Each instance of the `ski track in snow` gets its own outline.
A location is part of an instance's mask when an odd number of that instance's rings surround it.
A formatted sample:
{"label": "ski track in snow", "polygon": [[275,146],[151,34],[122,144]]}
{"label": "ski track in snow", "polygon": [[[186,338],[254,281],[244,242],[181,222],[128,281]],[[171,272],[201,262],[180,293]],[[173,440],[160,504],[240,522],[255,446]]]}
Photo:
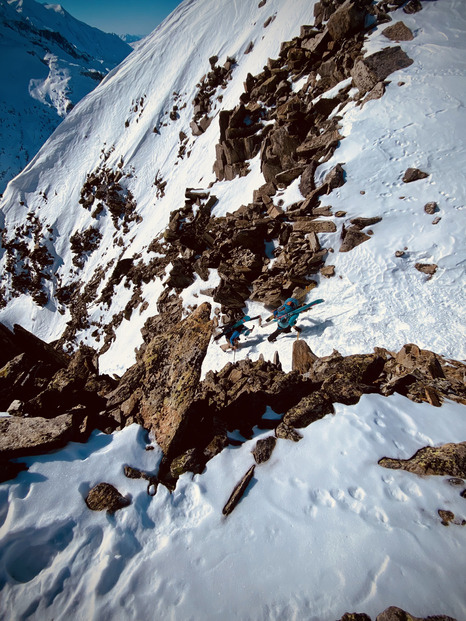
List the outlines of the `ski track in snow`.
{"label": "ski track in snow", "polygon": [[[304,438],[297,444],[279,440],[270,461],[257,467],[246,493],[230,517],[222,518],[222,509],[236,483],[254,461],[250,452],[257,438],[215,456],[202,475],[183,475],[172,495],[162,486],[153,498],[147,494],[145,481],[128,480],[123,474],[124,463],[155,473],[161,456],[160,448],[145,452],[148,436],[136,424],[110,436],[94,433],[87,445],[71,444],[56,453],[28,459],[29,471],[0,486],[0,589],[4,619],[107,620],[138,619],[276,621],[280,620],[333,621],[353,609],[374,616],[394,604],[417,616],[444,614],[466,619],[463,552],[466,528],[442,525],[437,510],[446,509],[466,520],[465,501],[445,477],[421,477],[380,467],[377,463],[382,456],[406,458],[423,446],[466,440],[464,406],[447,402],[439,409],[413,403],[398,395],[387,398],[365,394],[356,406],[336,405],[336,412],[302,430]],[[464,270],[465,194],[460,170],[465,168],[464,130],[466,13],[462,1],[425,3],[419,15],[391,14],[415,31],[415,40],[401,44],[415,64],[391,77],[383,98],[356,109],[351,103],[343,113],[343,138],[333,158],[316,171],[321,179],[337,162],[343,162],[348,182],[322,201],[348,213],[338,226],[354,217],[383,216],[370,240],[347,254],[338,253],[339,235],[319,235],[322,245],[332,249],[326,264],[335,264],[336,277],[322,280],[309,297],[326,301],[299,319],[303,337],[317,355],[365,353],[380,345],[397,351],[407,341],[457,359],[465,359]],[[101,220],[102,254],[91,255],[79,277],[84,282],[102,262],[139,252],[148,261],[147,245],[166,226],[170,211],[181,206],[185,187],[207,188],[214,179],[211,169],[219,129],[215,120],[203,136],[190,141],[191,158],[177,161],[178,144],[170,135],[188,127],[195,82],[206,72],[211,54],[236,56],[239,63],[224,94],[223,107],[235,107],[247,72],[259,73],[266,57],[277,57],[279,43],[298,34],[301,23],[312,23],[312,2],[269,0],[264,9],[236,2],[221,7],[205,0],[186,0],[158,30],[73,111],[26,170],[6,189],[2,206],[10,227],[25,220],[19,201],[25,198],[54,228],[57,269],[65,275],[71,261],[68,240],[73,231],[86,229],[93,220],[77,203],[86,174],[99,166],[101,149],[116,146],[107,163],[113,166],[122,158],[137,171],[128,182],[144,218],[141,228],[130,227],[125,254],[115,245],[109,218]],[[159,280],[143,289],[150,307],[121,324],[111,349],[100,359],[100,372],[121,373],[133,363],[143,321],[152,314],[163,283]],[[52,305],[41,310],[23,295],[0,312],[5,325],[21,324],[49,341],[61,335],[69,315],[60,316]],[[220,198],[214,212],[220,216],[252,200],[252,191],[263,183],[257,157],[247,178],[213,185],[211,192]],[[256,328],[235,358],[279,355],[285,370],[290,370],[293,335],[284,335],[272,346],[265,338],[273,326]],[[113,516],[88,511],[83,500],[90,488],[101,480],[111,482],[133,503]],[[218,283],[218,274],[212,271],[208,283],[198,280],[182,294],[185,307],[210,299],[199,292]],[[175,89],[188,104],[177,121],[154,135],[153,129],[171,108]],[[122,286],[110,309],[93,305],[91,319],[105,321],[125,305],[132,293]],[[220,369],[233,358],[211,343],[202,371]],[[130,111],[133,100],[147,94],[145,112],[124,131],[121,109]],[[405,169],[414,165],[430,173],[427,179],[407,185],[401,181]],[[366,48],[369,54],[389,45],[379,28],[369,36]],[[166,196],[155,201],[152,183],[157,170],[167,182]],[[413,269],[416,262],[436,262],[439,270],[431,279]],[[436,226],[422,208],[429,201],[438,202],[440,221]],[[286,206],[299,199],[295,183],[282,196]],[[36,193],[45,187],[58,188],[45,204]],[[249,303],[247,314],[266,314],[261,305]],[[91,330],[79,334],[83,342],[96,346]],[[276,12],[278,17],[265,30],[262,23]],[[243,51],[252,39],[255,50],[245,58]],[[175,23],[180,33],[174,42],[170,32]],[[213,33],[210,27],[213,10],[217,27]],[[404,257],[393,254],[407,247]]]}

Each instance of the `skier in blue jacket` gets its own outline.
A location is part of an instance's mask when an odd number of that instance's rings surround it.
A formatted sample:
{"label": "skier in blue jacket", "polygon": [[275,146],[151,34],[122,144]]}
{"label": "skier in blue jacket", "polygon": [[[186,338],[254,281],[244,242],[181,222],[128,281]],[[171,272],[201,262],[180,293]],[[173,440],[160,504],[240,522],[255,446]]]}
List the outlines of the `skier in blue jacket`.
{"label": "skier in blue jacket", "polygon": [[252,331],[255,327],[248,328],[244,323],[235,329],[231,334],[226,335],[231,348],[234,350],[238,349],[240,345],[239,340],[241,335],[248,336]]}
{"label": "skier in blue jacket", "polygon": [[287,299],[283,305],[276,309],[273,313],[274,317],[279,319],[277,328],[273,333],[269,335],[268,340],[270,342],[274,342],[280,333],[290,333],[292,326],[299,334],[302,330],[295,325],[298,318],[298,314],[292,315],[287,314],[299,307],[299,301],[295,298],[292,297]]}

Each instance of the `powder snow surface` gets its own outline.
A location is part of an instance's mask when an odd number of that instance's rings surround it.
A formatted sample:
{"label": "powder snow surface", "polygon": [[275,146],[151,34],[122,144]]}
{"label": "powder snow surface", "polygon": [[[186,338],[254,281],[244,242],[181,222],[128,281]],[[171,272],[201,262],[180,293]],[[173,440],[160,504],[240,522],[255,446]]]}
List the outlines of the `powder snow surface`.
{"label": "powder snow surface", "polygon": [[[144,451],[148,438],[136,424],[110,437],[96,432],[87,444],[72,444],[55,454],[27,460],[31,468],[10,484],[0,486],[1,518],[0,581],[4,619],[43,619],[110,620],[139,619],[210,620],[336,620],[346,611],[365,612],[373,617],[390,605],[397,605],[419,616],[445,613],[460,620],[465,618],[464,562],[465,528],[457,525],[443,526],[437,511],[445,508],[463,520],[466,516],[465,501],[446,477],[424,477],[380,467],[377,462],[382,456],[407,457],[425,445],[455,441],[466,434],[465,407],[447,402],[439,409],[413,403],[398,395],[388,398],[364,395],[356,407],[336,406],[336,412],[304,429],[301,442],[279,441],[270,461],[257,467],[246,494],[228,519],[221,512],[236,482],[254,462],[250,451],[257,439],[226,450],[209,462],[203,475],[183,475],[172,495],[162,486],[153,498],[147,494],[145,481],[125,479],[122,470],[124,463],[154,472],[161,455],[159,449]],[[114,484],[133,504],[111,516],[89,511],[83,501],[90,487],[102,481]]]}
{"label": "powder snow surface", "polygon": [[[257,467],[245,497],[226,520],[221,510],[238,480],[254,461],[250,452],[259,434],[238,448],[229,448],[209,462],[203,475],[183,475],[172,495],[162,486],[154,497],[147,495],[145,482],[124,478],[124,463],[156,473],[161,451],[144,451],[149,438],[135,425],[111,436],[95,433],[87,444],[71,444],[59,452],[28,460],[29,471],[0,486],[0,578],[2,619],[107,620],[141,619],[270,621],[275,620],[335,621],[346,611],[367,612],[372,618],[392,604],[419,616],[443,614],[466,620],[465,551],[466,527],[441,525],[438,509],[451,510],[459,521],[466,518],[465,500],[446,477],[422,477],[378,466],[381,456],[407,458],[423,446],[466,440],[466,407],[447,401],[440,409],[413,403],[397,394],[389,398],[366,394],[355,407],[336,405],[336,412],[306,428],[299,444],[279,440],[270,461]],[[382,216],[370,240],[347,254],[339,253],[339,234],[319,235],[322,246],[335,249],[326,263],[335,265],[336,277],[322,280],[309,299],[324,298],[325,302],[300,319],[304,338],[317,355],[363,353],[381,345],[396,351],[407,341],[456,359],[465,359],[464,266],[466,135],[466,4],[461,0],[423,2],[423,11],[409,17],[400,10],[390,15],[413,29],[415,40],[400,44],[415,63],[391,76],[385,96],[360,108],[351,102],[343,112],[341,142],[332,160],[317,168],[320,179],[337,163],[343,163],[348,182],[324,198],[324,203],[348,213],[344,220],[334,218],[339,230],[350,217]],[[208,69],[208,56],[235,56],[239,64],[223,94],[223,108],[235,107],[247,72],[259,73],[268,57],[277,57],[280,43],[299,34],[300,25],[313,22],[313,1],[269,0],[261,10],[255,2],[214,2],[210,0],[187,0],[69,115],[24,173],[7,186],[0,215],[11,229],[25,218],[20,199],[54,227],[55,268],[66,283],[72,280],[68,237],[93,221],[77,202],[86,175],[99,164],[102,148],[116,147],[107,161],[114,166],[121,156],[136,171],[129,183],[145,221],[125,238],[127,258],[139,251],[145,260],[147,244],[166,226],[170,211],[183,205],[186,186],[204,189],[215,179],[211,169],[219,127],[215,120],[203,136],[190,141],[191,157],[177,161],[179,130],[188,131],[196,83]],[[100,371],[121,373],[134,362],[134,348],[141,344],[140,327],[154,312],[163,281],[156,281],[142,291],[150,307],[120,324],[114,344],[100,360]],[[20,323],[48,341],[61,335],[69,315],[61,316],[52,304],[41,310],[23,295],[0,312],[0,320],[9,325]],[[247,177],[213,185],[218,216],[251,202],[253,190],[263,183],[257,157]],[[272,327],[256,328],[236,357],[271,358],[277,349],[285,371],[291,368],[292,335],[284,335],[272,346],[264,338]],[[83,501],[89,489],[101,480],[114,484],[133,504],[111,516],[90,512]],[[79,278],[86,283],[97,266],[120,256],[110,221],[99,222],[103,236],[101,251],[90,256]],[[95,304],[90,319],[103,322],[125,306],[131,293],[122,285],[110,309]],[[210,300],[199,292],[219,283],[214,270],[208,283],[199,280],[182,293],[185,306]],[[152,132],[172,108],[175,90],[189,103],[176,123]],[[232,358],[212,342],[202,372],[223,367]],[[382,26],[370,34],[366,47],[369,54],[391,44],[381,33]],[[429,172],[428,178],[406,185],[401,180],[408,166]],[[165,197],[155,200],[152,183],[158,170],[167,182]],[[415,263],[437,263],[439,269],[430,280],[413,267]],[[146,94],[146,108],[137,121],[130,113],[133,100]],[[281,196],[286,206],[301,198],[295,182]],[[438,202],[439,212],[431,217],[424,212],[425,202]],[[83,342],[93,345],[92,328],[77,335]],[[249,314],[267,314],[261,305],[249,304]],[[252,39],[255,45],[250,55],[242,54]],[[265,20],[276,13],[276,19],[264,29]],[[395,258],[395,250],[405,250],[404,257]],[[47,203],[38,195],[47,188]]]}

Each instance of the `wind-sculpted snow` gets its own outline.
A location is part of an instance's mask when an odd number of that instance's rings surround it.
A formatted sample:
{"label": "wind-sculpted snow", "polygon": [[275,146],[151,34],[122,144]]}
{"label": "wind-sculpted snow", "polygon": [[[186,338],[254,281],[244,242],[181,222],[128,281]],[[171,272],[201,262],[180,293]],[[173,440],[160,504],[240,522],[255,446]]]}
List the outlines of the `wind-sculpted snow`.
{"label": "wind-sculpted snow", "polygon": [[[2,487],[4,513],[1,534],[0,576],[3,607],[12,617],[96,619],[171,617],[175,620],[232,618],[251,619],[303,619],[336,620],[347,611],[365,612],[373,618],[393,603],[418,616],[447,614],[459,620],[465,615],[461,545],[465,528],[454,524],[443,526],[438,510],[449,508],[461,521],[466,515],[461,487],[451,484],[448,477],[420,477],[404,471],[384,469],[376,463],[383,456],[409,457],[427,443],[442,444],[465,436],[464,406],[447,402],[440,410],[424,404],[415,404],[398,395],[387,398],[365,395],[357,406],[337,406],[335,412],[301,431],[304,438],[297,444],[279,439],[270,460],[256,466],[253,480],[232,514],[225,519],[221,512],[235,484],[254,462],[251,452],[263,431],[237,449],[231,447],[209,462],[203,475],[184,474],[172,495],[162,486],[153,498],[146,493],[147,481],[124,478],[124,464],[153,472],[161,456],[159,449],[145,451],[149,438],[136,424],[110,437],[96,433],[86,445],[73,444],[59,452],[29,461],[30,472],[20,474],[14,482]],[[110,517],[89,511],[84,500],[89,490],[99,481],[108,481],[132,502]]]}

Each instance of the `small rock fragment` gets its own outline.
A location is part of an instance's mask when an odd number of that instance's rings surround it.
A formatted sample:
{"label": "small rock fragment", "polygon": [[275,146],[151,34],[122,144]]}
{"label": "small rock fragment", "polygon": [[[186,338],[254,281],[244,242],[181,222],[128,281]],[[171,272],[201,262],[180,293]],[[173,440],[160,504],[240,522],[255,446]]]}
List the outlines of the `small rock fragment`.
{"label": "small rock fragment", "polygon": [[97,511],[107,510],[108,513],[112,514],[118,510],[123,508],[131,504],[131,501],[123,496],[114,486],[106,482],[102,482],[93,487],[90,491],[85,501],[90,510]]}
{"label": "small rock fragment", "polygon": [[275,447],[277,438],[273,436],[266,437],[268,438],[258,440],[252,452],[255,460],[257,464],[263,463],[269,460]]}
{"label": "small rock fragment", "polygon": [[416,168],[408,168],[405,172],[403,178],[403,182],[408,183],[426,178],[430,175],[429,174],[420,170]]}
{"label": "small rock fragment", "polygon": [[438,210],[438,206],[436,202],[429,202],[424,206],[424,210],[427,214],[431,215],[435,214]]}
{"label": "small rock fragment", "polygon": [[431,277],[437,270],[438,266],[435,264],[426,264],[416,263],[415,266],[416,269],[421,272],[427,274]]}
{"label": "small rock fragment", "polygon": [[252,465],[243,477],[235,487],[230,497],[224,507],[222,511],[223,515],[228,516],[234,509],[241,499],[254,474],[255,466],[256,465]]}

